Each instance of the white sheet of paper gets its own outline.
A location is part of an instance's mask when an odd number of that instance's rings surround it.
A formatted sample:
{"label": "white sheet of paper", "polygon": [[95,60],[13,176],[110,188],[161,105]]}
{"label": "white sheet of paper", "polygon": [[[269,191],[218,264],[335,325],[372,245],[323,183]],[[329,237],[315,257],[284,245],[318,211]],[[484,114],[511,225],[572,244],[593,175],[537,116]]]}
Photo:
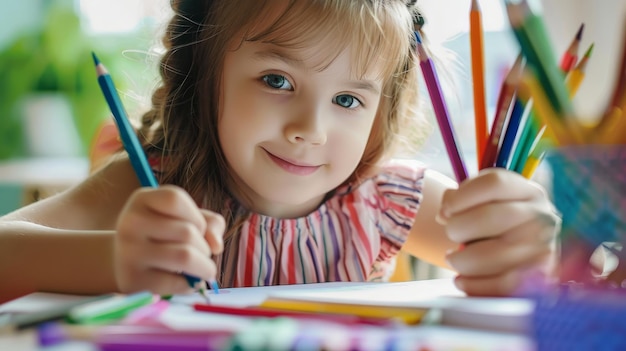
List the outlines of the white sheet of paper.
{"label": "white sheet of paper", "polygon": [[367,305],[414,308],[426,308],[439,312],[438,322],[445,325],[468,327],[509,332],[524,332],[530,329],[530,317],[534,309],[534,303],[531,299],[509,297],[505,298],[468,297],[455,287],[450,278],[399,283],[390,283],[352,286],[348,285],[334,288],[309,290],[274,290],[266,296],[270,298],[329,303],[360,304]]}
{"label": "white sheet of paper", "polygon": [[[333,290],[347,288],[352,289],[356,287],[371,285],[380,283],[358,282],[329,282],[327,283],[301,284],[291,285],[283,285],[259,287],[235,288],[228,288],[220,289],[218,294],[208,291],[211,304],[239,307],[252,306],[257,306],[262,302],[271,294],[282,292],[306,291]],[[175,303],[189,304],[200,303],[205,303],[204,298],[195,292],[194,294],[176,295],[170,300]]]}
{"label": "white sheet of paper", "polygon": [[75,302],[79,302],[82,300],[86,300],[93,299],[93,296],[75,295],[38,292],[37,292],[10,301],[0,305],[0,314],[7,313],[30,313],[43,311],[58,307],[58,306]]}
{"label": "white sheet of paper", "polygon": [[389,283],[372,283],[365,285],[348,285],[336,287],[323,287],[313,290],[278,290],[270,292],[269,297],[300,299],[323,302],[331,302],[393,306],[413,306],[420,307],[425,304],[429,306],[430,302],[445,297],[464,297],[464,293],[455,287],[451,279],[434,279],[432,280]]}

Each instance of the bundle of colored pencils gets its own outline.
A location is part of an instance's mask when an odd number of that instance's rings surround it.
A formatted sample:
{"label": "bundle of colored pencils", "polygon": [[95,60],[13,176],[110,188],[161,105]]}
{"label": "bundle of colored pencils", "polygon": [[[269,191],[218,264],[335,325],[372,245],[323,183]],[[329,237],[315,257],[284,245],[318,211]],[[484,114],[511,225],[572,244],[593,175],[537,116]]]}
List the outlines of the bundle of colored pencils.
{"label": "bundle of colored pencils", "polygon": [[580,60],[578,54],[585,24],[581,24],[558,64],[554,55],[547,31],[542,17],[533,12],[525,0],[513,2],[505,0],[507,12],[512,29],[521,49],[520,54],[502,83],[490,132],[484,145],[481,159],[479,165],[480,169],[496,166],[510,169],[530,178],[548,150],[553,147],[577,144],[598,143],[605,144],[626,143],[625,131],[626,121],[621,112],[626,106],[626,43],[619,72],[620,78],[616,86],[611,104],[596,126],[586,126],[582,124],[573,109],[572,100],[583,80],[588,62],[593,52],[593,44],[590,45]]}
{"label": "bundle of colored pencils", "polygon": [[[558,63],[553,51],[543,18],[532,11],[526,0],[504,0],[511,27],[520,47],[521,51],[502,83],[490,131],[486,131],[487,119],[485,101],[483,45],[483,35],[481,25],[481,11],[477,0],[472,0],[470,11],[470,40],[474,103],[474,115],[476,131],[476,148],[479,168],[500,167],[515,171],[530,179],[549,148],[577,144],[626,144],[626,117],[621,113],[626,107],[626,42],[624,46],[617,81],[610,104],[595,126],[583,125],[575,114],[572,101],[583,80],[587,66],[593,52],[593,43],[589,46],[580,60],[578,54],[585,24],[580,25],[571,42]],[[467,173],[433,63],[422,43],[420,35],[416,30],[417,48],[421,68],[454,173],[459,182],[467,178]],[[626,22],[623,35],[626,41]]]}

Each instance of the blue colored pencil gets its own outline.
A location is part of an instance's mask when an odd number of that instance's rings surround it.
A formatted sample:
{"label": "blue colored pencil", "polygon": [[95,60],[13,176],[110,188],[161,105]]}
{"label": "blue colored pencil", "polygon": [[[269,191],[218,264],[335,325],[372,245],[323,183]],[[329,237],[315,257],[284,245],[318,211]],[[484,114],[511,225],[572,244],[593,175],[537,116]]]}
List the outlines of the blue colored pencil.
{"label": "blue colored pencil", "polygon": [[502,144],[497,156],[496,163],[496,167],[506,168],[510,160],[510,154],[513,149],[525,108],[525,106],[518,97],[516,98],[508,122]]}
{"label": "blue colored pencil", "polygon": [[[111,77],[106,68],[100,61],[94,53],[92,53],[98,78],[98,82],[105,97],[107,103],[114,117],[123,145],[129,156],[130,161],[139,180],[141,185],[145,187],[159,187],[158,182],[151,169],[146,156],[137,137],[130,123],[126,112]],[[196,288],[200,284],[199,292],[206,298],[203,285],[206,285],[200,279],[194,276],[183,273],[184,277],[192,288]],[[211,286],[215,293],[218,293],[218,286],[216,282],[212,282]]]}

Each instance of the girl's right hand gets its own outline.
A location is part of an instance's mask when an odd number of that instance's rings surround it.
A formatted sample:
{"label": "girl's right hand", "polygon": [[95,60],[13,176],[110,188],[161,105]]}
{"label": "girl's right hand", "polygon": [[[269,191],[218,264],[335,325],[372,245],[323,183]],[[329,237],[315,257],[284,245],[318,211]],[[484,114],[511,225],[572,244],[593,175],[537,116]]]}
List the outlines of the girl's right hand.
{"label": "girl's right hand", "polygon": [[223,245],[222,236],[226,225],[222,216],[213,212],[199,209],[188,193],[179,187],[168,185],[157,188],[141,188],[133,193],[120,214],[117,224],[117,231],[114,243],[114,270],[118,289],[125,293],[143,290],[149,290],[157,294],[168,294],[187,293],[193,291],[181,273],[184,272],[204,280],[216,279],[216,266],[210,255],[222,253]]}

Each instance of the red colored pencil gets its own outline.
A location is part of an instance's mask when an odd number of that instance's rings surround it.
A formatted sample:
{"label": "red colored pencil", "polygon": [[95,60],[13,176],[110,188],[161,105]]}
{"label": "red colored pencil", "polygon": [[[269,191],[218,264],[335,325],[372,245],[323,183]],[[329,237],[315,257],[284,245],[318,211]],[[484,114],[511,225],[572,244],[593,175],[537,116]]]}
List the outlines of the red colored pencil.
{"label": "red colored pencil", "polygon": [[223,306],[203,304],[194,304],[193,308],[198,311],[238,316],[271,318],[280,317],[289,317],[297,319],[313,319],[339,323],[349,325],[361,324],[385,326],[393,325],[394,321],[384,318],[367,318],[344,314],[339,314],[317,313],[280,310],[257,307],[239,307]]}
{"label": "red colored pencil", "polygon": [[510,110],[510,107],[514,98],[517,85],[521,77],[523,65],[523,56],[519,54],[504,80],[499,94],[496,109],[496,114],[493,120],[490,133],[484,147],[484,151],[479,168],[480,170],[494,166],[496,160],[503,128]]}
{"label": "red colored pencil", "polygon": [[560,65],[561,70],[565,73],[570,72],[576,66],[578,59],[578,53],[584,27],[584,22],[579,28],[575,36],[561,58]]}

